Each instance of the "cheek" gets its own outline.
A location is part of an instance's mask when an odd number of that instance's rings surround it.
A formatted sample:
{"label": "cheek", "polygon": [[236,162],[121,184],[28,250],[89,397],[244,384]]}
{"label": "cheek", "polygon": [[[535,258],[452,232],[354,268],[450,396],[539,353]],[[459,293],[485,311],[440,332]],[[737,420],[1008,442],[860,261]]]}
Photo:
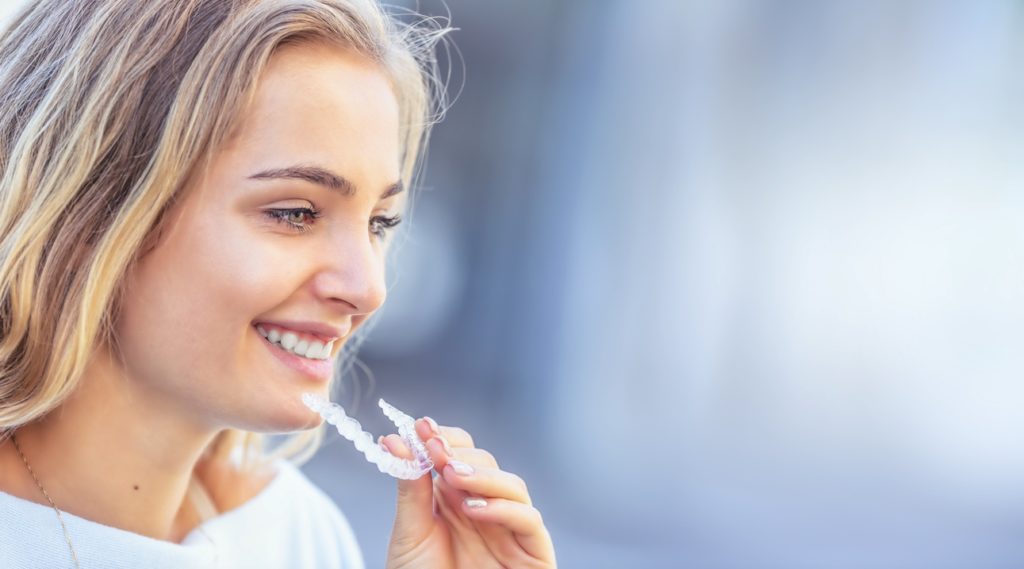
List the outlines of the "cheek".
{"label": "cheek", "polygon": [[[233,376],[242,376],[258,339],[251,329],[251,321],[294,292],[294,283],[289,283],[283,251],[268,245],[268,241],[242,219],[227,221],[210,217],[185,218],[137,266],[127,293],[118,332],[128,365],[140,379],[209,391]],[[211,376],[221,378],[219,383],[210,381]]]}

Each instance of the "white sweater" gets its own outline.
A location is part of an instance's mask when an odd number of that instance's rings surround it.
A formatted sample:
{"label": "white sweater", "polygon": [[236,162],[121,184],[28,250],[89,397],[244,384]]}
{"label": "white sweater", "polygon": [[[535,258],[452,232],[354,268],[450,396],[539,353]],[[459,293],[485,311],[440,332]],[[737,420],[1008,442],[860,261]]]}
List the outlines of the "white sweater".
{"label": "white sweater", "polygon": [[[155,539],[95,522],[64,512],[63,518],[82,569],[105,568],[164,568],[213,569],[255,568],[364,569],[362,554],[348,521],[333,501],[290,462],[280,458],[276,476],[259,494],[239,507],[209,519],[191,531],[180,544]],[[0,491],[0,566],[5,568],[74,567],[70,551],[56,513],[53,509]]]}

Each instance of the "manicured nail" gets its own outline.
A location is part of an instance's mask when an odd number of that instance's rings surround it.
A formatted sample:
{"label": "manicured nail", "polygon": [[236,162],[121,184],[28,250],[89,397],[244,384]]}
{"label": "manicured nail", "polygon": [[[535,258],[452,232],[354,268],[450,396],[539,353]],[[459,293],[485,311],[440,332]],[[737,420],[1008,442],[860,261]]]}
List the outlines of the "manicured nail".
{"label": "manicured nail", "polygon": [[464,501],[467,507],[475,509],[479,509],[485,507],[487,504],[486,500],[479,498],[475,498],[467,497]]}
{"label": "manicured nail", "polygon": [[473,467],[468,464],[455,460],[449,460],[448,464],[452,466],[453,470],[458,474],[462,476],[467,476],[472,475],[474,471]]}
{"label": "manicured nail", "polygon": [[440,435],[435,436],[441,443],[443,447],[445,453],[450,457],[455,456],[446,438]]}
{"label": "manicured nail", "polygon": [[436,436],[440,435],[440,432],[438,424],[431,417],[427,416],[423,419],[428,423],[431,433]]}

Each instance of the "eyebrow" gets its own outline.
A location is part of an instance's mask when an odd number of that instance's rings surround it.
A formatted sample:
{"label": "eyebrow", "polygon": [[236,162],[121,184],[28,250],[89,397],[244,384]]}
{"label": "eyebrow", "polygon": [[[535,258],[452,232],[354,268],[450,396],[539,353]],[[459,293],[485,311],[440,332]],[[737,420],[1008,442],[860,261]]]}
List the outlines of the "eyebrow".
{"label": "eyebrow", "polygon": [[[323,167],[308,165],[297,165],[288,167],[265,170],[249,176],[249,179],[259,180],[282,179],[296,179],[316,184],[337,192],[346,197],[355,195],[357,190],[355,185],[343,177]],[[398,194],[405,190],[403,183],[399,181],[386,188],[379,198],[382,200]]]}

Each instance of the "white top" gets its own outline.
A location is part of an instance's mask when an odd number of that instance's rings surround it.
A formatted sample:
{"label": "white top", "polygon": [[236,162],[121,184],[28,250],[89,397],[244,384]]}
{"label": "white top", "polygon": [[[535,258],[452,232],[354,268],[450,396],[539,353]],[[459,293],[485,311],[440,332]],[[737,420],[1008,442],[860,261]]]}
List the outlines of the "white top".
{"label": "white top", "polygon": [[[348,521],[334,502],[293,464],[284,459],[277,459],[277,475],[260,493],[239,507],[206,520],[190,532],[180,544],[159,540],[61,512],[82,569],[103,568],[224,568],[324,568],[365,569],[362,554]],[[58,516],[52,507],[35,503],[0,491],[0,565],[6,568],[75,567]]]}

